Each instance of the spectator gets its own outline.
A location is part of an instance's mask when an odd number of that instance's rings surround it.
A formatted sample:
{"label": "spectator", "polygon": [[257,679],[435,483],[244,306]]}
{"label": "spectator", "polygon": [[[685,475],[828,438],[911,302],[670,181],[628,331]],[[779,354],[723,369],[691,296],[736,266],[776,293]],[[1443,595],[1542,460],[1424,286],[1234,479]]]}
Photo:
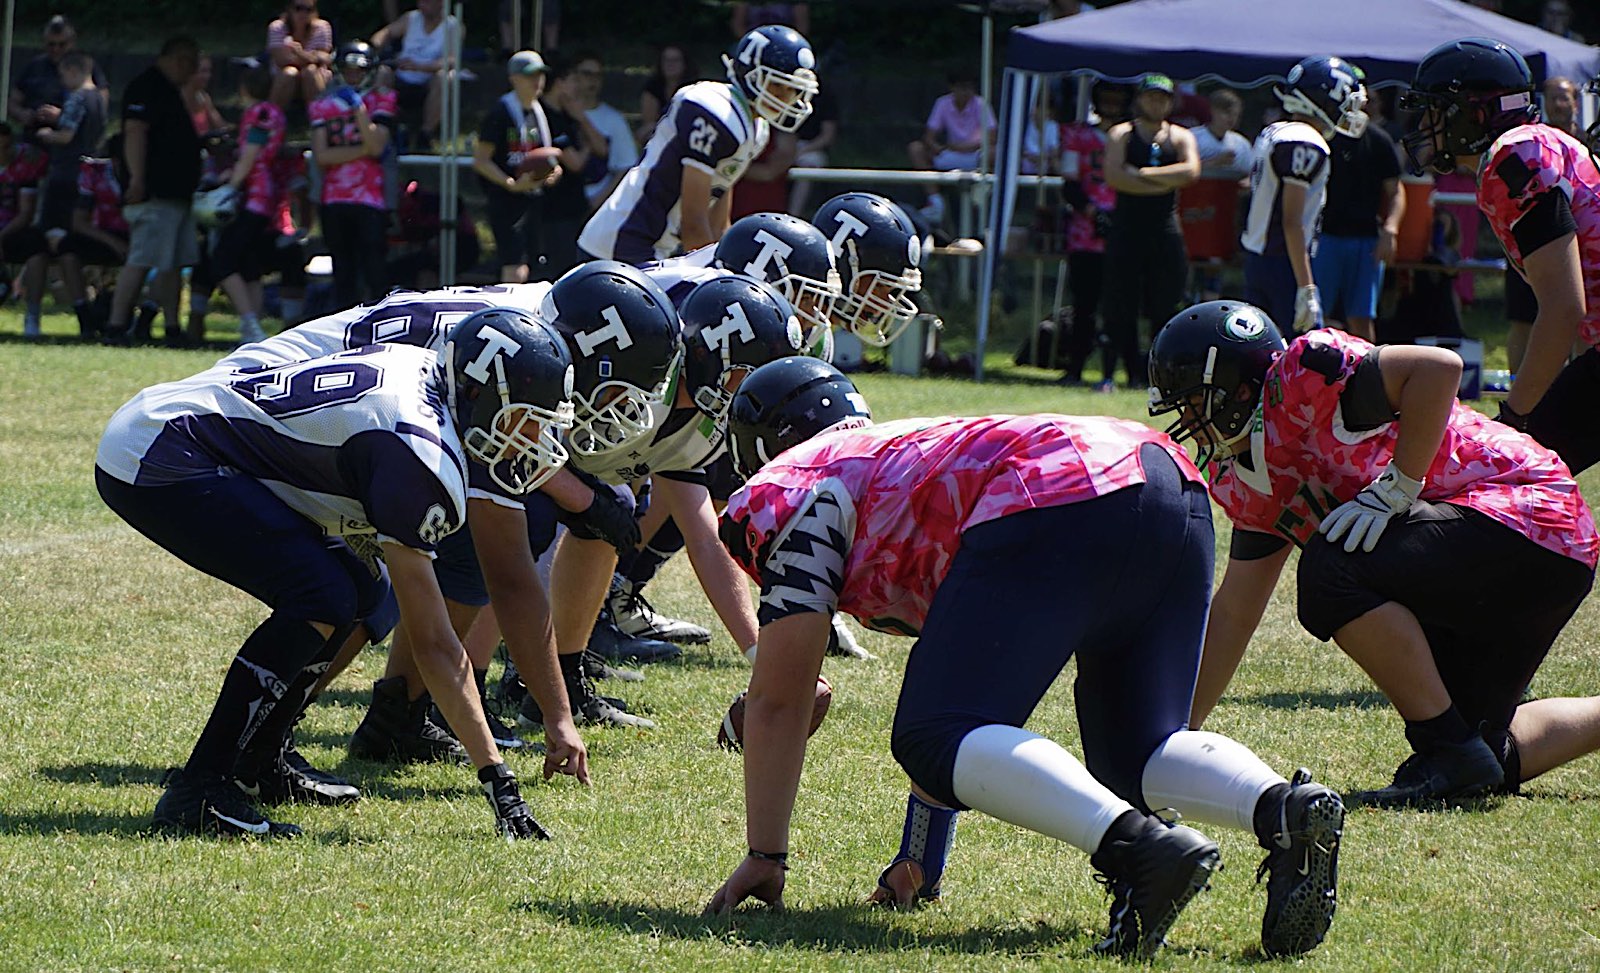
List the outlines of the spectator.
{"label": "spectator", "polygon": [[219,111],[209,93],[209,85],[212,79],[213,63],[211,56],[202,53],[196,73],[182,87],[183,100],[197,133],[203,137],[229,128],[228,124]]}
{"label": "spectator", "polygon": [[595,51],[585,51],[578,56],[573,72],[577,105],[583,107],[588,121],[607,142],[607,152],[603,168],[593,163],[585,171],[585,193],[591,210],[597,208],[613,191],[623,175],[639,161],[639,152],[631,129],[621,111],[599,100],[604,72],[602,57]]}
{"label": "spectator", "polygon": [[168,340],[180,341],[178,306],[181,267],[194,265],[199,254],[191,205],[201,171],[201,143],[182,101],[180,88],[198,68],[199,49],[192,37],[176,36],[163,43],[155,65],[138,75],[126,88],[122,102],[123,155],[128,179],[124,195],[124,213],[131,231],[126,263],[119,273],[106,333],[106,343],[127,345],[131,340],[130,314],[149,270],[156,270],[156,298],[163,311]]}
{"label": "spectator", "polygon": [[[10,117],[25,134],[42,125],[53,125],[64,103],[65,97],[59,71],[59,62],[67,54],[76,49],[76,31],[64,16],[56,15],[45,26],[43,40],[44,52],[28,61],[17,74],[11,89],[8,107]],[[109,87],[103,71],[95,65],[92,75],[95,87],[102,95],[102,112],[109,106]]]}
{"label": "spectator", "polygon": [[1375,343],[1374,321],[1386,265],[1394,260],[1396,241],[1405,206],[1398,149],[1390,136],[1379,126],[1369,124],[1359,138],[1336,133],[1330,144],[1330,164],[1326,201],[1312,269],[1322,305],[1331,312],[1341,308],[1345,331]]}
{"label": "spectator", "polygon": [[1036,98],[1031,121],[1024,130],[1020,163],[1020,173],[1033,175],[1053,172],[1057,166],[1060,151],[1059,138],[1060,130],[1052,116],[1051,105],[1048,98]]}
{"label": "spectator", "polygon": [[1103,177],[1117,192],[1106,244],[1106,276],[1102,310],[1109,351],[1104,381],[1111,382],[1115,357],[1122,357],[1130,387],[1147,386],[1147,358],[1141,349],[1138,322],[1142,312],[1157,328],[1182,307],[1188,270],[1187,255],[1177,211],[1177,190],[1196,181],[1201,170],[1195,137],[1189,130],[1167,121],[1175,103],[1174,85],[1166,75],[1146,74],[1136,89],[1134,119],[1119,124],[1108,131]]}
{"label": "spectator", "polygon": [[[1105,272],[1106,234],[1116,202],[1116,191],[1106,182],[1104,166],[1108,133],[1127,118],[1128,90],[1122,86],[1099,80],[1091,89],[1092,118],[1063,126],[1060,138],[1061,146],[1062,199],[1070,208],[1066,238],[1068,276],[1073,305],[1072,328],[1065,348],[1055,348],[1055,357],[1064,357],[1063,385],[1081,385],[1083,369],[1096,344]],[[1105,379],[1109,381],[1111,364],[1108,360]]]}
{"label": "spectator", "polygon": [[35,138],[49,150],[49,169],[43,186],[40,224],[48,236],[63,237],[70,227],[77,194],[76,189],[79,159],[93,152],[100,142],[105,128],[104,103],[92,80],[93,62],[88,55],[80,51],[70,51],[59,60],[58,65],[64,96],[63,105],[54,122],[36,129]]}
{"label": "spectator", "polygon": [[277,214],[277,193],[273,169],[284,139],[286,123],[283,111],[269,100],[272,83],[270,71],[265,64],[257,64],[241,72],[238,95],[245,109],[241,118],[239,158],[232,168],[227,183],[240,197],[238,214],[215,235],[211,255],[211,274],[233,303],[240,319],[240,343],[253,343],[266,337],[259,320],[263,312],[261,279],[263,259],[276,236],[271,222]]}
{"label": "spectator", "polygon": [[454,16],[446,17],[443,12],[444,0],[417,0],[416,8],[395,19],[372,35],[371,44],[381,52],[392,45],[398,45],[398,51],[392,62],[395,73],[395,86],[399,110],[410,116],[422,110],[422,144],[429,144],[437,137],[441,112],[443,83],[447,73],[449,38],[461,28]]}
{"label": "spectator", "polygon": [[774,130],[765,148],[757,155],[733,189],[733,199],[730,209],[730,220],[735,221],[745,216],[760,212],[783,212],[789,195],[788,171],[794,163],[797,141],[795,133]]}
{"label": "spectator", "polygon": [[811,29],[809,3],[756,3],[734,2],[730,17],[730,27],[734,38],[740,38],[750,31],[762,26],[775,25],[791,27],[804,36],[809,36]]}
{"label": "spectator", "polygon": [[[838,127],[838,107],[836,99],[829,88],[822,88],[812,98],[813,111],[795,132],[796,142],[794,165],[804,167],[827,167],[828,153],[837,139]],[[795,180],[790,189],[787,212],[807,219],[811,211],[807,208],[811,187],[810,180]]]}
{"label": "spectator", "polygon": [[1571,29],[1572,10],[1567,0],[1546,0],[1542,8],[1538,26],[1545,31],[1578,43],[1585,43],[1584,37]]}
{"label": "spectator", "polygon": [[[24,288],[27,303],[24,319],[24,335],[31,337],[39,335],[47,244],[43,232],[34,224],[38,197],[38,186],[48,170],[48,158],[29,144],[18,145],[10,123],[0,122],[0,263],[24,265]],[[9,276],[3,283],[9,290]]]}
{"label": "spectator", "polygon": [[92,308],[82,274],[83,266],[114,268],[124,265],[128,252],[129,228],[123,213],[122,188],[117,178],[114,161],[122,152],[122,136],[114,136],[107,145],[108,158],[85,158],[80,161],[77,204],[73,216],[72,230],[57,246],[65,285],[79,324],[81,338],[88,340],[98,336],[103,322]]}
{"label": "spectator", "polygon": [[541,268],[535,279],[553,281],[577,263],[577,239],[591,211],[581,181],[583,171],[606,156],[606,140],[588,121],[579,92],[580,83],[567,63],[558,60],[550,69],[548,83],[543,99],[553,145],[561,150],[558,168],[567,174],[544,189],[539,222],[539,252],[542,256]]}
{"label": "spectator", "polygon": [[[1514,375],[1520,368],[1538,311],[1538,301],[1531,287],[1520,272],[1508,265],[1505,274],[1505,311],[1509,326],[1506,345],[1508,368]],[[1568,78],[1558,76],[1546,80],[1543,90],[1542,121],[1585,144],[1585,134],[1578,128],[1577,113],[1579,94],[1577,86]]]}
{"label": "spectator", "polygon": [[473,167],[483,183],[490,223],[503,282],[520,283],[529,280],[530,264],[537,262],[541,252],[540,228],[543,191],[567,176],[559,162],[541,177],[531,171],[536,164],[532,155],[536,150],[554,148],[557,135],[545,106],[539,103],[547,82],[548,67],[537,51],[520,51],[510,59],[507,70],[511,88],[485,115],[477,134]]}
{"label": "spectator", "polygon": [[283,13],[268,25],[267,52],[275,72],[271,92],[271,100],[282,109],[297,99],[309,105],[321,96],[331,80],[334,55],[334,37],[331,24],[318,15],[316,0],[288,0]]}
{"label": "spectator", "polygon": [[1220,88],[1210,94],[1211,121],[1191,129],[1196,141],[1201,163],[1201,178],[1239,180],[1249,177],[1254,158],[1252,145],[1237,129],[1242,112],[1243,101],[1232,89]]}
{"label": "spectator", "polygon": [[640,96],[640,122],[636,133],[638,143],[642,145],[648,142],[654,133],[656,125],[676,91],[696,79],[697,72],[684,47],[676,44],[668,44],[660,49],[656,65]]}
{"label": "spectator", "polygon": [[[991,140],[997,124],[988,105],[976,93],[976,78],[969,70],[957,69],[947,75],[950,91],[936,100],[927,120],[922,138],[909,144],[908,151],[912,167],[919,170],[935,169],[941,171],[979,168],[985,138]],[[919,211],[935,227],[943,222],[944,202],[937,184],[926,187],[927,202]]]}
{"label": "spectator", "polygon": [[336,58],[341,83],[310,105],[313,157],[322,174],[321,222],[323,237],[332,257],[336,302],[340,310],[380,298],[386,289],[386,231],[387,217],[384,174],[381,158],[390,141],[397,99],[396,92],[379,86],[360,92],[374,64],[372,49],[364,41],[343,44]]}

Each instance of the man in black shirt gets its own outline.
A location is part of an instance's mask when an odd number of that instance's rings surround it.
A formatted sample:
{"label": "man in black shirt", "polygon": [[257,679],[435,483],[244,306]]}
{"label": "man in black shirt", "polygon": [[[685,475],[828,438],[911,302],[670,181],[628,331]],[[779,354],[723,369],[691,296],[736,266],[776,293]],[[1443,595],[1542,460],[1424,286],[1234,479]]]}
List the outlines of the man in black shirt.
{"label": "man in black shirt", "polygon": [[201,176],[201,144],[181,98],[180,87],[198,69],[199,49],[194,39],[179,35],[164,42],[155,65],[140,74],[126,87],[123,100],[124,213],[130,228],[129,251],[118,278],[107,328],[107,344],[128,344],[131,340],[129,317],[148,270],[158,270],[155,289],[163,311],[168,342],[181,342],[178,300],[181,267],[195,265],[199,255],[191,204]]}
{"label": "man in black shirt", "polygon": [[1345,331],[1375,342],[1374,320],[1386,262],[1393,260],[1398,230],[1405,208],[1398,151],[1391,137],[1378,125],[1368,125],[1360,139],[1337,133],[1330,141],[1330,168],[1321,231],[1312,261],[1313,276],[1324,308],[1344,322]]}
{"label": "man in black shirt", "polygon": [[[44,52],[29,60],[15,76],[11,89],[8,110],[10,116],[23,132],[30,132],[37,127],[55,125],[66,96],[59,72],[59,64],[62,58],[76,49],[76,31],[64,16],[56,15],[46,24],[43,37]],[[109,104],[109,88],[104,71],[96,64],[92,71],[93,84],[101,96],[102,113]]]}
{"label": "man in black shirt", "polygon": [[511,90],[501,97],[486,114],[477,134],[473,170],[481,177],[486,197],[486,209],[494,238],[503,283],[527,282],[530,262],[537,262],[540,194],[565,176],[560,164],[546,170],[535,161],[534,154],[553,146],[555,134],[548,116],[539,101],[546,82],[547,65],[537,51],[521,51],[508,60],[508,74]]}

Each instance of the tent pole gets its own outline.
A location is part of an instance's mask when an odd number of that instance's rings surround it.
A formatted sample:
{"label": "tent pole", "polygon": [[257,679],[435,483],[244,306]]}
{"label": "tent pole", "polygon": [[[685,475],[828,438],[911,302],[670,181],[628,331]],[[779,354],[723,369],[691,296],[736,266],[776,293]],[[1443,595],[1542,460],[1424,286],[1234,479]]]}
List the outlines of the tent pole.
{"label": "tent pole", "polygon": [[543,49],[544,0],[534,0],[533,9],[533,33],[530,47],[537,50]]}
{"label": "tent pole", "polygon": [[524,48],[522,43],[523,35],[523,12],[521,2],[514,0],[510,5],[511,11],[511,27],[512,35],[510,49],[513,54]]}
{"label": "tent pole", "polygon": [[459,137],[461,32],[459,26],[462,22],[462,3],[456,2],[450,12],[454,19],[455,29],[447,29],[446,78],[440,130],[444,145],[441,161],[439,184],[440,199],[439,282],[442,287],[455,284],[456,274],[459,169],[457,165],[457,142]]}
{"label": "tent pole", "polygon": [[8,112],[12,73],[12,61],[15,36],[15,14],[16,0],[6,0],[6,9],[4,29],[4,50],[0,57],[0,113]]}
{"label": "tent pole", "polygon": [[981,382],[985,372],[984,361],[991,317],[992,296],[998,267],[1004,248],[1010,206],[1014,200],[1021,138],[1025,83],[1023,73],[1008,67],[1004,74],[1001,99],[999,152],[988,214],[988,236],[982,262],[978,293],[975,380]]}
{"label": "tent pole", "polygon": [[[990,5],[986,3],[983,10],[981,35],[982,39],[980,78],[981,94],[984,104],[993,110],[994,105],[991,75],[993,68],[993,13]],[[980,155],[979,172],[990,171],[990,152],[988,138],[983,138],[980,143]]]}

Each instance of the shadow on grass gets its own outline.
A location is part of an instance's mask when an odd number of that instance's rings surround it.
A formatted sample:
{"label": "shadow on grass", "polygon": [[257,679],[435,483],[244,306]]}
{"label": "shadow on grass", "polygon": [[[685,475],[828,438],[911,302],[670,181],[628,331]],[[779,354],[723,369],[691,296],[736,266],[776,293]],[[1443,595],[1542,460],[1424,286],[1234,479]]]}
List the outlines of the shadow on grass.
{"label": "shadow on grass", "polygon": [[129,763],[107,763],[91,761],[54,767],[42,767],[37,771],[40,776],[57,782],[75,784],[90,783],[108,787],[135,785],[159,786],[168,771],[168,767]]}
{"label": "shadow on grass", "polygon": [[0,811],[0,834],[18,835],[91,834],[114,834],[131,837],[151,833],[150,813],[110,812],[84,809],[80,810],[51,809],[36,811]]}
{"label": "shadow on grass", "polygon": [[544,901],[525,898],[511,905],[512,911],[541,914],[553,920],[580,927],[608,926],[623,932],[688,940],[725,939],[732,935],[741,942],[758,942],[764,945],[828,951],[849,950],[899,950],[911,947],[964,952],[1031,954],[1096,935],[1092,930],[1039,923],[1030,926],[1004,929],[974,928],[958,932],[928,933],[906,931],[889,924],[889,915],[865,904],[846,904],[794,909],[776,913],[763,909],[746,909],[731,919],[705,916],[656,905],[615,901],[571,902]]}
{"label": "shadow on grass", "polygon": [[1325,709],[1338,709],[1350,707],[1362,709],[1388,708],[1390,704],[1385,696],[1375,691],[1351,691],[1338,692],[1320,691],[1260,693],[1249,695],[1225,697],[1225,701],[1254,707],[1291,710],[1306,708]]}
{"label": "shadow on grass", "polygon": [[[442,787],[430,787],[394,782],[389,775],[402,769],[398,766],[347,758],[330,771],[357,786],[365,797],[394,801],[409,801],[439,798],[458,798],[481,793],[471,778],[470,766],[462,764],[460,783]],[[40,777],[66,784],[94,784],[102,787],[145,786],[161,788],[169,768],[130,763],[86,762],[61,766],[40,768],[37,772]]]}

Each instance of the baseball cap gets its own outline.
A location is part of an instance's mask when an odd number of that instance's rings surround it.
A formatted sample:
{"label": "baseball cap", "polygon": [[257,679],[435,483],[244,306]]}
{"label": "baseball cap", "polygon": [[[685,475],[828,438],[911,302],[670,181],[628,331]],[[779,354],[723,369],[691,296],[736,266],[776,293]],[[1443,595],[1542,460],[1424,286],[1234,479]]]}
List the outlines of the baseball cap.
{"label": "baseball cap", "polygon": [[543,73],[548,70],[546,63],[538,52],[530,50],[524,50],[513,55],[508,62],[508,74],[513,75],[529,75]]}
{"label": "baseball cap", "polygon": [[1140,94],[1151,91],[1157,91],[1173,95],[1175,88],[1173,81],[1167,75],[1150,73],[1143,76],[1137,89]]}

